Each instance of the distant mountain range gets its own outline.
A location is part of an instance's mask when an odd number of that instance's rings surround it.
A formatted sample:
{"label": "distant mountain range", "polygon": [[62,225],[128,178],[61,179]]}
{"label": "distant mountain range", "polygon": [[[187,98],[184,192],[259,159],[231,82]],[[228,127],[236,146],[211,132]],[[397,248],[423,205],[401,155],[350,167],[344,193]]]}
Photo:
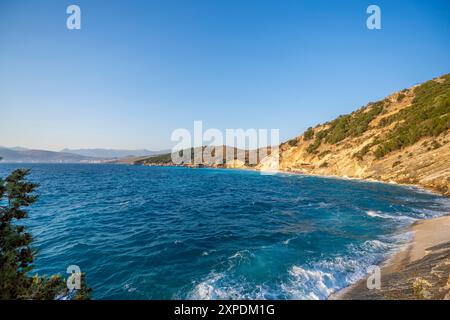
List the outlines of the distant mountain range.
{"label": "distant mountain range", "polygon": [[100,149],[81,149],[77,150],[65,149],[59,152],[44,150],[36,150],[19,147],[8,148],[4,147],[0,147],[0,157],[2,162],[29,163],[100,163],[127,157],[148,156],[157,155],[161,153],[165,153],[168,151],[163,151],[159,152],[146,150],[122,150]]}
{"label": "distant mountain range", "polygon": [[61,150],[61,152],[75,154],[88,157],[107,159],[115,159],[135,157],[150,156],[170,152],[169,150],[155,151],[148,150],[144,149],[131,150],[109,149],[103,149],[99,148],[91,149],[66,149]]}
{"label": "distant mountain range", "polygon": [[2,158],[2,162],[34,163],[72,163],[91,162],[95,162],[100,160],[98,159],[92,158],[70,153],[49,151],[45,150],[32,150],[21,148],[8,148],[0,147],[0,157]]}

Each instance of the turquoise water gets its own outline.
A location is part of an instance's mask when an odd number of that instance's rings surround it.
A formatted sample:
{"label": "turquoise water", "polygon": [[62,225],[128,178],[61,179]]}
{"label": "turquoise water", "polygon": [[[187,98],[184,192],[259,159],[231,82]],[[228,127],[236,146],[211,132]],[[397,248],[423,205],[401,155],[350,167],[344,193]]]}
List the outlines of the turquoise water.
{"label": "turquoise water", "polygon": [[38,249],[34,270],[42,274],[64,273],[68,265],[76,264],[85,272],[96,299],[302,299],[324,299],[331,293],[362,277],[367,267],[378,263],[409,238],[404,228],[416,220],[433,217],[450,211],[450,200],[411,188],[382,184],[281,174],[274,176],[264,176],[252,171],[82,164],[70,165],[34,164],[24,165],[0,164],[0,176],[5,177],[13,168],[26,167],[33,169],[29,179],[40,183],[38,202],[32,206],[27,224],[34,236],[34,245]]}

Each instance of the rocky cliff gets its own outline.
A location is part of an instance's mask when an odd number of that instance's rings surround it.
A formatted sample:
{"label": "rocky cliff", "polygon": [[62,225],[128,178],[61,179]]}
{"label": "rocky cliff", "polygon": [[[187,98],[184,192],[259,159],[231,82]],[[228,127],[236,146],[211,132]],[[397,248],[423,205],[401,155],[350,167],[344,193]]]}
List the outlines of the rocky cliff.
{"label": "rocky cliff", "polygon": [[[416,185],[437,191],[450,197],[450,75],[448,74],[393,94],[380,101],[372,103],[348,115],[341,116],[334,120],[309,129],[302,135],[280,145],[280,169],[287,171],[309,174],[357,178]],[[257,166],[262,169],[264,165]]]}
{"label": "rocky cliff", "polygon": [[[450,196],[450,73],[413,87],[394,93],[382,100],[370,103],[348,115],[343,115],[331,121],[310,128],[302,135],[281,144],[278,155],[274,154],[264,158],[257,157],[259,162],[256,166],[247,164],[251,153],[258,153],[258,150],[246,151],[229,147],[214,147],[219,150],[222,148],[224,165],[209,161],[203,161],[203,166],[231,168],[249,168],[267,170],[279,161],[280,170],[308,174],[355,178],[416,185]],[[164,155],[135,159],[134,164],[155,165],[172,165],[171,153]],[[193,149],[182,151],[194,154]],[[182,165],[193,166],[188,161]]]}

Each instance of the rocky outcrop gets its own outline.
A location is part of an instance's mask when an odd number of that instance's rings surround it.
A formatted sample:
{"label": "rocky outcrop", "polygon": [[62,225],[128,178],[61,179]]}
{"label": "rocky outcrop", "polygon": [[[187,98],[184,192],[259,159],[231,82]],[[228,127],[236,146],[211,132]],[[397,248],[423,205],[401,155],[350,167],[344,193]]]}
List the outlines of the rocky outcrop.
{"label": "rocky outcrop", "polygon": [[[260,157],[258,150],[243,150],[225,146],[212,148],[212,155],[221,150],[220,161],[203,159],[199,162],[202,166],[228,168],[250,168],[273,172],[278,162],[280,170],[306,174],[355,178],[415,185],[450,196],[450,74],[448,74],[390,95],[381,101],[371,103],[349,115],[341,116],[334,120],[309,129],[302,135],[279,145],[279,154],[271,154],[270,148],[261,154],[270,154],[266,157]],[[160,165],[172,165],[171,153],[152,157],[140,158],[133,164]],[[258,165],[249,165],[253,153],[257,153]],[[182,151],[194,157],[194,149]],[[187,161],[181,165],[194,166],[191,161]],[[197,148],[200,153],[207,147]]]}
{"label": "rocky outcrop", "polygon": [[[339,118],[331,122],[311,128],[301,136],[280,145],[280,169],[286,171],[318,175],[356,178],[416,185],[450,196],[450,121],[446,120],[450,117],[450,77],[447,75],[431,81],[439,85],[438,89],[430,93],[425,102],[437,103],[444,99],[444,105],[437,105],[441,108],[439,116],[432,114],[434,106],[429,104],[424,107],[423,117],[417,103],[417,93],[426,94],[421,92],[422,87],[416,86],[391,95],[385,99],[376,103],[372,103],[344,118]],[[405,139],[411,139],[409,135],[400,136],[401,141],[406,140],[405,145],[400,148],[396,145],[387,152],[381,149],[397,138],[403,127],[407,130],[418,130],[419,138],[412,132],[411,137],[418,139],[412,143]],[[431,125],[429,135],[422,127],[428,126],[430,121],[438,121],[445,116],[446,126],[438,135]],[[409,115],[418,112],[421,123],[404,125],[404,121],[415,118]],[[362,129],[352,130],[351,124],[360,125]],[[432,119],[427,122],[421,118],[428,116]],[[257,167],[264,170],[264,162]],[[324,133],[328,135],[320,139]]]}

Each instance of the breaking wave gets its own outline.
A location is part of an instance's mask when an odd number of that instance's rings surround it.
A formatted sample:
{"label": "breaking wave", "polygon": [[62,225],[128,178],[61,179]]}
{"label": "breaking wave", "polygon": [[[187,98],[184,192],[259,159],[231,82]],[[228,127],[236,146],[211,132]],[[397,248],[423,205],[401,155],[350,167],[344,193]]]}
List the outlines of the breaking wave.
{"label": "breaking wave", "polygon": [[383,213],[379,211],[374,211],[370,210],[366,212],[367,216],[375,218],[390,219],[396,220],[400,220],[412,222],[419,220],[418,218],[410,217],[411,216],[397,215],[392,215]]}

